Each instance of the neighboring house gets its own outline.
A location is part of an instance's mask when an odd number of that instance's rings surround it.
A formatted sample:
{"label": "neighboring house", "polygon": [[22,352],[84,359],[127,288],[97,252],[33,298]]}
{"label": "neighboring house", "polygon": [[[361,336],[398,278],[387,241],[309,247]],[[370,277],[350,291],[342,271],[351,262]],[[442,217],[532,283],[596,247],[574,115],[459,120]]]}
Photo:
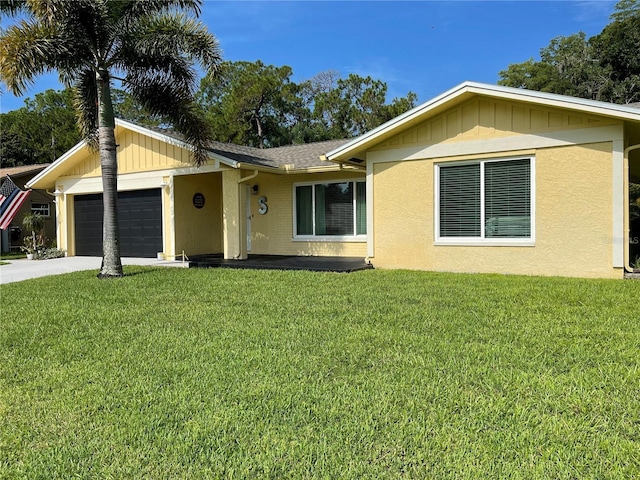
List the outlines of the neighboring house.
{"label": "neighboring house", "polygon": [[[334,141],[264,150],[217,143],[212,146],[207,165],[197,168],[190,165],[187,147],[176,135],[118,120],[117,125],[122,256],[154,256],[159,252],[170,259],[181,254],[222,253],[227,258],[245,259],[247,254],[328,255],[368,257],[375,267],[467,272],[486,272],[621,278],[629,260],[628,182],[640,178],[640,109],[539,92],[467,82],[351,141]],[[29,187],[57,189],[59,222],[58,244],[72,255],[101,255],[101,185],[99,156],[80,143],[30,182]]]}
{"label": "neighboring house", "polygon": [[[22,220],[27,213],[39,213],[44,217],[45,223],[45,234],[46,238],[53,242],[56,238],[56,220],[54,198],[44,190],[34,189],[14,217],[9,228],[0,231],[1,245],[1,252],[7,252],[10,250],[18,250],[23,244],[23,240],[25,236],[29,236],[30,232],[23,231]],[[0,186],[4,181],[8,175],[18,187],[24,190],[25,184],[32,180],[34,176],[40,173],[52,164],[40,164],[6,168],[0,169]]]}

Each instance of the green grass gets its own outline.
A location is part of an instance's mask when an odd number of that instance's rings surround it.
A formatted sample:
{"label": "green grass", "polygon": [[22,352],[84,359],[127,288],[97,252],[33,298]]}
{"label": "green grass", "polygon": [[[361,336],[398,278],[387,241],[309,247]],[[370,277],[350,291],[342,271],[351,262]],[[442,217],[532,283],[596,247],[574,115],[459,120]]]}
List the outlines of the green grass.
{"label": "green grass", "polygon": [[350,274],[221,270],[146,269],[126,266],[127,278],[100,282],[92,271],[0,286],[0,478],[440,478],[605,479],[640,477],[640,331],[638,305],[640,282],[441,274],[399,271],[369,271]]}
{"label": "green grass", "polygon": [[12,263],[11,262],[7,260],[12,260],[17,259],[26,258],[26,254],[23,252],[2,252],[4,253],[0,253],[0,265],[4,265]]}
{"label": "green grass", "polygon": [[4,252],[0,253],[0,259],[5,260],[10,259],[21,258],[25,258],[26,256],[27,255],[23,252],[17,251],[14,251],[10,252]]}

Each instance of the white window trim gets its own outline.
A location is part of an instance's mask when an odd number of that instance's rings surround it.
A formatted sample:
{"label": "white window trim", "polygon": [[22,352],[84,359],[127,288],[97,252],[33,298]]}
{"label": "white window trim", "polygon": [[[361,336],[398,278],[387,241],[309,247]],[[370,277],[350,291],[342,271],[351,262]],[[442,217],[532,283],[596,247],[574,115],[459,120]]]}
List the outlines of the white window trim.
{"label": "white window trim", "polygon": [[39,214],[43,217],[46,218],[50,218],[51,216],[51,204],[48,202],[33,202],[32,201],[30,210],[32,214],[34,209],[34,204],[39,205],[47,205],[47,214]]}
{"label": "white window trim", "polygon": [[[521,156],[477,159],[466,161],[439,162],[434,164],[434,236],[435,240],[434,245],[473,246],[535,246],[536,205],[535,156],[528,155]],[[485,238],[484,211],[485,207],[484,196],[485,187],[484,182],[484,164],[490,162],[497,162],[517,160],[530,159],[530,173],[531,183],[530,187],[531,197],[531,236],[527,238]],[[481,210],[480,215],[481,237],[440,237],[440,167],[464,165],[480,164],[480,170],[481,188],[480,192]]]}
{"label": "white window trim", "polygon": [[[320,184],[324,184],[343,183],[350,182],[354,183],[353,196],[353,224],[355,233],[357,226],[357,190],[354,185],[357,183],[362,183],[366,185],[366,179],[357,179],[352,178],[348,179],[341,179],[320,181],[300,182],[293,183],[292,193],[293,213],[293,236],[292,241],[301,242],[367,242],[368,234],[341,235],[343,236],[324,235],[320,236],[312,235],[297,235],[297,211],[296,188],[300,186],[314,186]],[[316,206],[315,199],[315,188],[312,188],[312,222],[314,232],[315,230],[315,210]]]}

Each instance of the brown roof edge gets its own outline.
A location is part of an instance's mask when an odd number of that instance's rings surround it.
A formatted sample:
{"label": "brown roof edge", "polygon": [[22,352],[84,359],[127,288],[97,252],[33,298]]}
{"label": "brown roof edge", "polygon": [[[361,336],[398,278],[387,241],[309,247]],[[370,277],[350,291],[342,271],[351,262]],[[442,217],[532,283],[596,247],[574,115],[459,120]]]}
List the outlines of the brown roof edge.
{"label": "brown roof edge", "polygon": [[26,175],[33,173],[39,173],[50,165],[50,162],[45,164],[27,165],[5,168],[0,168],[0,178],[3,179],[7,176],[12,176],[10,177]]}

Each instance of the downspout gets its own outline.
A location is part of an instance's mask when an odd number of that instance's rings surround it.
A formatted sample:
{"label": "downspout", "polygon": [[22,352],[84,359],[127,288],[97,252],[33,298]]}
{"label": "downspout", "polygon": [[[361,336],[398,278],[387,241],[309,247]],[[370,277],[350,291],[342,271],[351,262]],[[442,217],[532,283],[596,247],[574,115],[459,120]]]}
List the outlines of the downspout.
{"label": "downspout", "polygon": [[257,177],[259,172],[258,170],[254,170],[254,173],[248,176],[241,178],[238,180],[238,184],[243,183],[247,181]]}
{"label": "downspout", "polygon": [[640,144],[638,144],[625,148],[623,160],[624,184],[623,188],[624,214],[624,254],[625,270],[632,273],[634,270],[630,264],[629,251],[630,231],[629,218],[630,214],[629,209],[629,182],[630,178],[629,153],[634,150],[640,149]]}

